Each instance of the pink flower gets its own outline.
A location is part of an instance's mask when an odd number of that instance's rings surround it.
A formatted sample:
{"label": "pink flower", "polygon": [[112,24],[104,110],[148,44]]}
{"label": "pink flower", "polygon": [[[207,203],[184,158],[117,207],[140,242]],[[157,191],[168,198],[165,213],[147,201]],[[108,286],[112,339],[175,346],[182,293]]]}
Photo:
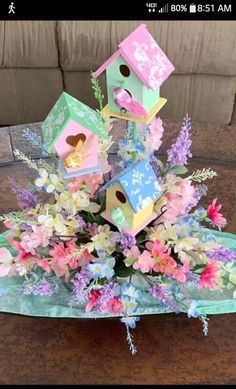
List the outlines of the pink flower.
{"label": "pink flower", "polygon": [[211,289],[215,289],[217,288],[217,284],[216,284],[220,277],[219,271],[220,269],[220,265],[219,263],[214,261],[210,263],[205,267],[200,276],[200,281],[198,285],[199,288],[202,288],[207,287]]}
{"label": "pink flower", "polygon": [[148,143],[152,150],[158,150],[162,143],[162,140],[161,140],[164,130],[162,123],[162,120],[158,117],[159,118],[154,117],[150,124],[146,134],[146,139]]}
{"label": "pink flower", "polygon": [[177,266],[176,262],[170,255],[171,249],[164,245],[158,240],[157,240],[153,242],[147,242],[146,245],[147,249],[151,251],[153,258],[154,256],[155,265],[153,266],[153,270],[157,272],[161,272],[170,277],[174,277],[175,271],[176,266]]}
{"label": "pink flower", "polygon": [[[191,185],[191,181],[186,180],[175,186],[175,192],[169,192],[165,195],[166,201],[166,211],[160,219],[158,219],[158,223],[166,221],[173,223],[175,223],[177,218],[180,216],[185,215],[186,211],[190,205],[196,202],[194,195],[195,195],[195,188]],[[167,179],[171,180],[173,177],[172,175],[168,175]]]}
{"label": "pink flower", "polygon": [[150,272],[153,268],[155,264],[155,262],[151,255],[149,251],[146,250],[145,249],[141,255],[140,254],[137,261],[133,264],[133,268],[137,270],[138,269],[143,273],[145,273]]}
{"label": "pink flower", "polygon": [[66,279],[68,276],[68,268],[67,263],[68,265],[68,260],[66,256],[67,254],[66,250],[63,243],[59,243],[55,245],[53,249],[49,251],[50,255],[54,256],[51,262],[51,267],[57,276],[60,277],[65,275]]}
{"label": "pink flower", "polygon": [[45,228],[44,226],[39,226],[33,225],[32,227],[33,233],[32,235],[37,237],[38,241],[40,241],[40,246],[47,247],[49,244],[49,237],[48,232]]}
{"label": "pink flower", "polygon": [[49,251],[49,253],[53,258],[51,261],[51,267],[52,269],[58,277],[65,276],[65,280],[68,280],[69,276],[69,267],[74,270],[75,269],[79,266],[79,257],[70,258],[68,254],[72,254],[75,250],[76,246],[73,240],[66,242],[66,246],[62,243],[55,244],[52,250]]}
{"label": "pink flower", "polygon": [[4,221],[3,223],[5,227],[9,229],[13,228],[13,224],[9,221]]}
{"label": "pink flower", "polygon": [[1,248],[0,249],[0,277],[8,276],[12,275],[13,270],[12,263],[13,265],[13,260],[12,256],[10,252],[7,248],[3,247]]}
{"label": "pink flower", "polygon": [[125,249],[124,251],[124,255],[128,258],[138,258],[139,254],[140,256],[140,251],[138,247],[137,246],[133,246],[129,249]]}
{"label": "pink flower", "polygon": [[15,241],[13,237],[11,235],[7,237],[7,239],[8,243],[16,250],[18,251],[18,255],[16,257],[16,261],[26,261],[30,258],[37,258],[39,257],[37,253],[33,254],[30,252],[26,252],[22,247],[20,243],[20,242]]}
{"label": "pink flower", "polygon": [[44,226],[39,226],[33,225],[32,228],[32,232],[23,232],[21,235],[21,240],[20,244],[24,251],[29,253],[29,252],[34,255],[35,253],[35,249],[40,246],[47,247],[49,243],[49,241],[48,232],[46,231]]}
{"label": "pink flower", "polygon": [[146,244],[146,248],[152,252],[153,257],[164,258],[169,257],[170,251],[171,251],[170,248],[169,248],[161,243],[160,240],[156,240],[153,242],[147,242]]}
{"label": "pink flower", "polygon": [[91,290],[90,294],[89,295],[89,301],[86,306],[85,308],[85,312],[88,312],[96,305],[97,301],[99,298],[101,294],[102,293],[98,290]]}
{"label": "pink flower", "polygon": [[81,266],[82,267],[87,264],[91,262],[94,258],[94,256],[92,254],[91,255],[87,249],[85,250],[84,250],[82,254],[77,258],[77,266]]}
{"label": "pink flower", "polygon": [[35,253],[35,248],[37,248],[40,244],[40,238],[39,240],[36,234],[29,233],[27,232],[23,232],[21,235],[21,240],[20,245],[23,250],[27,253],[31,253],[33,256]]}
{"label": "pink flower", "polygon": [[225,225],[227,221],[219,211],[221,209],[222,205],[220,204],[216,205],[217,199],[214,199],[207,209],[207,214],[211,220],[212,224],[213,224],[220,230]]}
{"label": "pink flower", "polygon": [[86,187],[88,192],[91,197],[93,196],[95,192],[103,182],[103,177],[101,173],[97,173],[89,175],[84,175],[77,177],[73,178],[69,184],[68,185],[69,188],[71,193],[77,192]]}
{"label": "pink flower", "polygon": [[116,314],[120,313],[122,309],[122,305],[121,300],[117,297],[115,297],[108,302],[108,306],[109,306],[112,312],[112,313]]}
{"label": "pink flower", "polygon": [[102,160],[100,157],[99,162],[99,164],[101,168],[103,174],[106,174],[110,172],[112,168],[112,166],[108,163],[107,159],[103,158]]}
{"label": "pink flower", "polygon": [[166,276],[170,277],[175,278],[175,273],[176,269],[175,269],[177,265],[174,259],[170,257],[164,257],[160,259],[159,260],[156,264],[153,269],[157,272],[161,272],[165,274]]}
{"label": "pink flower", "polygon": [[37,261],[37,265],[42,268],[45,272],[49,273],[51,269],[50,266],[50,264],[48,260],[44,259],[45,260],[39,260]]}
{"label": "pink flower", "polygon": [[189,271],[189,264],[187,261],[184,265],[176,269],[175,278],[178,281],[176,282],[184,283],[186,280],[186,273],[190,272]]}

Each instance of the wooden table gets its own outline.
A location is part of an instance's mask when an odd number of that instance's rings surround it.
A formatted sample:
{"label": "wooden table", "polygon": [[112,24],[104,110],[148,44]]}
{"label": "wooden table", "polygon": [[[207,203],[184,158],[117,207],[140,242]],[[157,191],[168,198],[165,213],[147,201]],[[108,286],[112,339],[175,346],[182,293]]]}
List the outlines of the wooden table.
{"label": "wooden table", "polygon": [[[100,319],[94,320],[34,318],[0,313],[0,384],[231,384],[236,383],[236,314],[210,316],[209,335],[204,338],[200,321],[196,319],[189,319],[184,315],[171,314],[142,317],[133,334],[138,351],[136,356],[131,356],[128,350],[124,326],[116,319]],[[236,128],[199,123],[194,123],[192,134],[194,156],[189,166],[190,171],[204,167],[210,167],[218,172],[218,177],[209,182],[209,191],[202,204],[205,205],[216,197],[223,203],[223,212],[228,220],[227,231],[236,233],[236,203],[235,199],[236,181]],[[0,213],[11,211],[17,208],[16,200],[10,190],[8,177],[15,178],[23,185],[34,178],[34,172],[19,161],[14,160],[12,148],[16,147],[36,158],[40,156],[22,138],[22,129],[29,127],[39,132],[40,123],[0,129],[0,178],[1,182],[0,201]],[[160,153],[164,155],[165,151],[179,132],[180,122],[165,121],[166,132]],[[121,135],[122,124],[115,124],[113,131],[115,138]],[[111,158],[116,159],[117,142],[113,147]]]}

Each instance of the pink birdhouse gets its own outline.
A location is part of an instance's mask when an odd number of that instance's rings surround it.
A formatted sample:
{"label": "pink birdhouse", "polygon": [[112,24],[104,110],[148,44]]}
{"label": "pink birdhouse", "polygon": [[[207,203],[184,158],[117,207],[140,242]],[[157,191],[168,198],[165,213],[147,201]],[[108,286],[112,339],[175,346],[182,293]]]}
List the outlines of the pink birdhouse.
{"label": "pink birdhouse", "polygon": [[163,106],[167,100],[160,97],[160,88],[163,83],[175,69],[173,65],[148,31],[145,24],[141,24],[138,28],[133,31],[129,36],[120,43],[117,51],[93,74],[97,78],[102,72],[106,70],[108,105],[103,109],[102,113],[107,116],[112,116],[125,118],[139,122],[146,123],[150,121]]}

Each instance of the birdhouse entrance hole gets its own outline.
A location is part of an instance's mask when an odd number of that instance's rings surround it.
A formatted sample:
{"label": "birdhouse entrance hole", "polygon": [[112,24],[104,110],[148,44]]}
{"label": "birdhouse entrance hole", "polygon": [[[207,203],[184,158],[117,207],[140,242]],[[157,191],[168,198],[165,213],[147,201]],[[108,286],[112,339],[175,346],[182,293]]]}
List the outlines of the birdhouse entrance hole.
{"label": "birdhouse entrance hole", "polygon": [[129,77],[130,75],[130,70],[128,66],[124,64],[120,65],[119,69],[121,74],[125,77]]}
{"label": "birdhouse entrance hole", "polygon": [[71,135],[66,138],[66,143],[73,147],[77,147],[76,146],[80,140],[84,143],[86,141],[86,137],[85,134],[81,133],[80,133],[76,135]]}
{"label": "birdhouse entrance hole", "polygon": [[120,191],[116,191],[116,196],[119,201],[124,204],[125,202],[126,204],[126,198],[124,194]]}

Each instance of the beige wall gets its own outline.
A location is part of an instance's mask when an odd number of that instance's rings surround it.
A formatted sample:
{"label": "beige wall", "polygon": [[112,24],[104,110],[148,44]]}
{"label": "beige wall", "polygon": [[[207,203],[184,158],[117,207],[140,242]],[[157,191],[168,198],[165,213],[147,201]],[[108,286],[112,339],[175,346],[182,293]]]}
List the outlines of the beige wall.
{"label": "beige wall", "polygon": [[[142,22],[125,21],[0,21],[0,125],[24,123],[43,120],[63,89],[94,107],[96,105],[90,85],[90,71],[95,70],[116,50],[117,44]],[[168,102],[160,113],[163,118],[181,118],[187,111],[194,120],[236,125],[235,93],[236,89],[236,21],[222,21],[147,21],[147,26],[160,46],[166,53],[175,66],[176,70],[161,88],[161,95],[168,98]],[[105,92],[104,76],[100,82]]]}

